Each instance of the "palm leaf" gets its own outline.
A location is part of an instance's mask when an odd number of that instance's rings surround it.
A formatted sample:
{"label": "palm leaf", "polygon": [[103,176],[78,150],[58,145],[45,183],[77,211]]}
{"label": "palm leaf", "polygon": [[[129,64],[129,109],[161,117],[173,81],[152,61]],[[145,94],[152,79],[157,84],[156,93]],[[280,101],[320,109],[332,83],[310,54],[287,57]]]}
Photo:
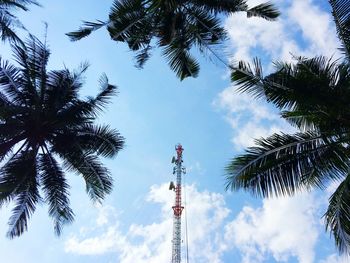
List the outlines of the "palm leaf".
{"label": "palm leaf", "polygon": [[71,153],[64,155],[65,165],[69,170],[76,172],[84,178],[86,185],[86,191],[90,197],[94,202],[101,202],[107,194],[111,193],[113,181],[109,171],[101,164],[96,156],[89,154],[83,154],[77,149],[75,153]]}
{"label": "palm leaf", "polygon": [[200,68],[198,62],[189,54],[188,50],[184,47],[178,46],[178,44],[173,43],[173,44],[168,46],[163,49],[163,53],[165,57],[166,57],[171,68],[177,75],[180,79],[181,80],[185,79],[187,77],[195,77],[198,75],[199,69]]}
{"label": "palm leaf", "polygon": [[265,86],[264,79],[262,73],[261,61],[257,57],[254,61],[254,68],[250,64],[243,61],[240,61],[237,66],[234,67],[231,74],[231,80],[237,85],[240,92],[246,92],[256,98],[265,98]]}
{"label": "palm leaf", "polygon": [[10,12],[14,9],[20,9],[28,12],[28,5],[33,4],[39,6],[38,2],[31,0],[2,0],[0,3],[0,37],[2,41],[8,40],[12,43],[24,46],[24,42],[19,38],[13,28],[20,28],[25,29],[21,22]]}
{"label": "palm leaf", "polygon": [[[35,210],[36,203],[40,200],[38,189],[36,159],[36,152],[27,150],[23,152],[16,158],[11,161],[6,167],[2,169],[3,175],[1,176],[6,178],[13,177],[12,182],[15,187],[11,192],[12,197],[16,204],[12,211],[12,215],[9,220],[9,224],[8,237],[13,238],[20,235],[27,230],[27,222],[32,214]],[[8,179],[5,184],[9,185]]]}
{"label": "palm leaf", "polygon": [[69,206],[69,191],[68,193],[69,186],[66,180],[63,172],[57,162],[53,157],[47,150],[43,150],[45,154],[40,155],[39,160],[41,173],[41,177],[42,187],[45,194],[45,200],[49,205],[49,215],[53,218],[54,222],[54,227],[56,235],[60,235],[62,230],[63,225],[70,223],[74,220],[74,214],[72,210]]}
{"label": "palm leaf", "polygon": [[240,62],[238,66],[233,69],[231,77],[233,82],[239,86],[239,91],[248,93],[258,98],[265,98],[270,102],[274,103],[278,108],[283,109],[296,110],[300,109],[314,111],[322,107],[322,110],[327,112],[331,111],[343,111],[340,106],[339,99],[346,103],[346,99],[350,94],[350,89],[344,88],[345,80],[347,75],[346,71],[349,69],[345,64],[338,65],[336,62],[321,56],[310,59],[302,58],[298,58],[297,64],[293,65],[288,63],[275,62],[276,71],[266,77],[263,78],[261,64],[258,59],[254,59],[254,70],[248,63]]}
{"label": "palm leaf", "polygon": [[251,192],[255,195],[266,197],[284,195],[292,195],[298,190],[315,186],[321,188],[330,180],[337,180],[342,179],[347,172],[347,150],[342,144],[349,138],[340,138],[336,136],[325,136],[315,133],[301,133],[292,135],[282,134],[275,134],[265,139],[256,140],[257,146],[248,148],[246,153],[235,158],[227,168],[228,175],[227,180],[227,188],[236,189],[244,189]]}
{"label": "palm leaf", "polygon": [[150,51],[152,50],[152,46],[150,44],[138,51],[137,55],[135,56],[136,60],[136,67],[140,69],[142,69],[146,62],[150,57]]}
{"label": "palm leaf", "polygon": [[109,20],[114,21],[119,19],[122,17],[126,17],[139,12],[145,9],[145,1],[141,0],[115,0],[112,5],[109,15]]}
{"label": "palm leaf", "polygon": [[100,91],[95,98],[90,98],[88,102],[90,104],[91,108],[90,112],[94,115],[95,114],[99,112],[103,111],[107,104],[110,102],[111,98],[117,94],[117,87],[113,85],[109,84],[109,80],[105,74],[104,74],[100,77],[99,81],[101,93]]}
{"label": "palm leaf", "polygon": [[154,29],[152,26],[152,21],[154,17],[154,13],[148,13],[146,9],[144,8],[143,1],[137,0],[125,0],[121,1],[115,1],[111,9],[109,16],[110,22],[107,28],[111,38],[116,41],[127,42],[129,46],[132,50],[139,50],[136,48],[134,43],[138,43],[139,48],[142,46],[146,46],[150,41],[152,33],[151,33]]}
{"label": "palm leaf", "polygon": [[83,21],[83,26],[81,26],[78,30],[71,32],[65,34],[69,37],[69,39],[72,41],[76,41],[88,36],[89,35],[94,31],[95,31],[107,25],[108,23],[103,21],[97,20],[97,22],[95,22]]}
{"label": "palm leaf", "polygon": [[40,6],[40,5],[37,1],[31,0],[1,0],[0,3],[1,6],[8,9],[13,8],[18,8],[24,10],[24,11],[28,11],[28,7],[27,6],[31,4],[34,5]]}
{"label": "palm leaf", "polygon": [[0,85],[2,88],[3,96],[2,96],[7,102],[10,101],[13,103],[18,104],[26,104],[26,96],[24,96],[23,92],[22,75],[20,69],[12,65],[7,61],[2,61],[0,60],[2,63],[0,66]]}
{"label": "palm leaf", "polygon": [[81,148],[87,152],[94,153],[98,155],[102,155],[104,157],[112,157],[116,156],[119,151],[123,148],[124,143],[124,139],[117,130],[110,129],[110,126],[104,126],[84,125],[76,139]]}
{"label": "palm leaf", "polygon": [[350,202],[350,179],[349,174],[344,181],[340,184],[336,190],[332,195],[329,200],[329,206],[325,214],[326,228],[332,232],[336,243],[337,247],[341,253],[349,254],[350,250]]}
{"label": "palm leaf", "polygon": [[237,12],[242,11],[246,11],[248,7],[246,2],[248,1],[244,0],[192,0],[191,3],[193,3],[193,6],[197,6],[202,8],[203,10],[207,12],[228,14]]}
{"label": "palm leaf", "polygon": [[279,17],[280,13],[274,6],[272,3],[263,3],[261,4],[260,4],[247,10],[247,17],[259,17],[263,18],[267,20],[273,21],[277,19]]}
{"label": "palm leaf", "polygon": [[299,129],[304,132],[308,131],[317,130],[317,124],[321,124],[319,123],[324,119],[328,117],[329,116],[322,116],[323,112],[306,112],[303,110],[295,110],[293,111],[282,111],[281,113],[281,117],[285,119],[287,121],[293,126]]}
{"label": "palm leaf", "polygon": [[348,61],[350,58],[350,4],[348,1],[344,0],[329,0],[329,2],[332,8],[332,12],[336,27],[338,35],[339,38],[342,43],[342,47],[341,49],[344,53]]}
{"label": "palm leaf", "polygon": [[1,10],[0,11],[0,36],[2,41],[4,41],[8,39],[11,42],[19,44],[23,44],[22,40],[18,37],[13,28],[14,26],[14,22],[15,18],[14,17],[10,17],[7,13]]}
{"label": "palm leaf", "polygon": [[193,21],[194,22],[190,21],[189,29],[190,33],[196,36],[199,35],[202,41],[198,43],[201,45],[204,40],[205,45],[212,45],[220,43],[222,41],[226,40],[227,35],[225,30],[220,25],[221,21],[213,15],[200,8],[193,8],[191,9],[186,9],[190,16],[188,17],[194,17]]}

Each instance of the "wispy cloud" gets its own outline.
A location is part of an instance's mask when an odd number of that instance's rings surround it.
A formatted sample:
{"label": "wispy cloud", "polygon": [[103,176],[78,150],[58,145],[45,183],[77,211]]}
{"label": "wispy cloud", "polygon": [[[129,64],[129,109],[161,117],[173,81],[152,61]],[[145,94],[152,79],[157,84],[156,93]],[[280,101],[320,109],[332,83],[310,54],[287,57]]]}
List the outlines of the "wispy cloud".
{"label": "wispy cloud", "polygon": [[[222,263],[226,253],[239,250],[244,263],[263,262],[267,257],[272,256],[278,261],[286,261],[292,258],[296,258],[303,263],[313,262],[314,256],[314,249],[318,236],[318,228],[321,227],[317,212],[322,202],[318,202],[314,194],[306,194],[290,198],[264,200],[262,207],[245,206],[238,215],[230,219],[231,210],[227,207],[223,194],[206,191],[199,192],[195,185],[187,186],[187,203],[186,210],[188,219],[190,258],[191,262],[204,263]],[[151,204],[157,203],[161,206],[158,221],[150,224],[132,224],[125,233],[121,228],[114,207],[100,208],[96,221],[96,225],[84,229],[83,233],[74,233],[65,241],[65,252],[83,255],[98,255],[113,253],[120,263],[144,263],[148,262],[157,263],[169,262],[171,255],[172,221],[172,211],[173,193],[168,190],[168,184],[152,186],[146,200]]]}
{"label": "wispy cloud", "polygon": [[345,263],[349,262],[349,258],[343,257],[336,254],[331,254],[333,255],[329,255],[326,259],[320,261],[319,263]]}
{"label": "wispy cloud", "polygon": [[226,226],[226,241],[232,243],[241,251],[243,258],[243,262],[265,262],[268,256],[272,256],[277,261],[286,261],[292,257],[296,257],[300,263],[307,263],[314,262],[314,249],[317,241],[320,224],[317,218],[317,210],[320,205],[313,194],[305,194],[292,197],[287,197],[275,199],[264,199],[262,207],[256,208],[248,206],[244,207],[235,220],[234,220]]}
{"label": "wispy cloud", "polygon": [[225,113],[224,117],[231,127],[233,132],[233,135],[231,140],[234,145],[236,150],[240,150],[248,146],[254,146],[254,139],[258,139],[262,137],[265,137],[274,133],[285,132],[291,132],[295,130],[285,121],[281,119],[276,110],[274,110],[272,106],[261,100],[257,100],[244,93],[238,93],[236,87],[232,86],[219,93],[213,104],[215,108],[220,110]]}
{"label": "wispy cloud", "polygon": [[[334,55],[339,56],[337,49],[339,46],[335,31],[335,27],[330,13],[321,9],[318,5],[320,1],[310,0],[295,0],[281,1],[276,1],[282,13],[281,17],[276,21],[272,22],[263,20],[259,18],[253,18],[247,19],[243,13],[238,13],[233,15],[226,20],[226,27],[229,33],[231,47],[233,50],[233,60],[250,60],[259,54],[272,60],[280,60],[290,61],[292,57],[290,54],[307,56],[322,55],[330,56]],[[252,5],[266,1],[249,1]],[[305,13],[306,11],[308,15],[300,15]]]}
{"label": "wispy cloud", "polygon": [[[128,231],[124,233],[119,226],[119,222],[117,218],[110,221],[106,218],[114,218],[109,215],[105,212],[116,213],[113,208],[101,209],[96,221],[97,225],[90,228],[90,234],[84,228],[84,234],[72,234],[70,238],[65,242],[65,251],[68,253],[74,253],[82,255],[97,255],[107,253],[116,253],[120,263],[132,263],[136,262],[140,263],[147,262],[158,263],[169,262],[171,255],[172,223],[172,215],[171,208],[174,196],[169,190],[167,183],[160,186],[152,186],[147,198],[150,203],[159,203],[162,211],[159,216],[159,221],[151,224],[145,225],[134,224],[129,227]],[[226,247],[223,241],[223,233],[220,229],[228,215],[229,211],[221,194],[212,193],[207,191],[199,192],[194,185],[187,186],[187,200],[191,200],[186,207],[188,218],[188,226],[191,230],[189,236],[190,258],[195,262],[202,263],[200,262],[222,263],[221,257]],[[97,230],[98,234],[94,234]]]}

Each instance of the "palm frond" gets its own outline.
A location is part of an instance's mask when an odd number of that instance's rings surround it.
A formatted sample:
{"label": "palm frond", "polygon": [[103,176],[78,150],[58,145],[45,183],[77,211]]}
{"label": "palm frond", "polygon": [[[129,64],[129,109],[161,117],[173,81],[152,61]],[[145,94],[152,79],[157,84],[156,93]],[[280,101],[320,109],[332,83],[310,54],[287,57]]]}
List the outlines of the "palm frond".
{"label": "palm frond", "polygon": [[37,203],[40,199],[38,188],[37,176],[36,155],[35,151],[27,150],[24,151],[5,166],[2,170],[2,178],[6,180],[4,183],[7,187],[11,186],[11,193],[10,193],[16,204],[12,211],[12,215],[9,220],[9,224],[8,237],[13,238],[20,235],[27,230],[27,222],[34,211]]}
{"label": "palm frond", "polygon": [[93,117],[94,116],[98,113],[103,111],[108,103],[110,102],[111,98],[117,94],[117,87],[113,85],[109,84],[109,80],[105,74],[104,74],[100,77],[99,81],[101,93],[100,91],[95,98],[89,98],[87,107],[91,107],[90,111],[89,109],[89,115],[90,113]]}
{"label": "palm frond", "polygon": [[71,106],[75,104],[80,104],[78,100],[78,93],[83,84],[83,80],[79,72],[71,72],[65,68],[65,70],[51,71],[47,74],[47,85],[43,99],[45,107],[49,110],[57,111],[60,108],[60,112],[65,110]]}
{"label": "palm frond", "polygon": [[31,172],[26,167],[33,165],[30,154],[28,152],[28,148],[25,150],[23,150],[27,144],[25,141],[20,148],[8,159],[2,167],[0,174],[0,207],[5,203],[9,202],[12,199],[20,192],[23,187],[25,181],[28,180],[28,174]]}
{"label": "palm frond", "polygon": [[344,0],[329,0],[329,2],[332,8],[332,12],[336,27],[338,35],[339,38],[342,43],[342,47],[341,49],[344,53],[348,61],[349,61],[350,57],[350,4],[348,1]]}
{"label": "palm frond", "polygon": [[[26,42],[26,46],[25,50],[27,58],[25,63],[26,67],[24,69],[25,72],[30,75],[32,82],[37,83],[38,88],[33,85],[23,85],[23,93],[30,95],[29,102],[34,103],[39,100],[39,96],[44,96],[46,87],[47,77],[46,68],[50,54],[50,51],[47,46],[34,36],[31,34]],[[25,73],[21,75],[26,75]]]}
{"label": "palm frond", "polygon": [[31,0],[1,0],[0,5],[5,8],[7,9],[14,8],[18,8],[23,10],[24,11],[28,11],[28,5],[33,5],[40,6],[40,5],[37,1]]}
{"label": "palm frond", "polygon": [[218,44],[223,41],[226,40],[227,36],[226,32],[222,26],[220,25],[221,21],[213,15],[200,8],[194,8],[190,9],[186,9],[190,16],[194,18],[193,21],[189,21],[190,23],[188,31],[195,36],[198,34],[203,41],[205,41],[206,45],[211,45]]}
{"label": "palm frond", "polygon": [[22,40],[19,38],[14,30],[15,19],[17,18],[10,16],[7,13],[0,10],[0,37],[3,42],[7,40],[10,40],[10,42],[24,45],[23,44]]}
{"label": "palm frond", "polygon": [[143,0],[114,0],[109,15],[110,20],[113,21],[120,19],[122,17],[126,17],[126,16],[140,12],[140,10],[144,10],[145,8],[145,1]]}
{"label": "palm frond", "polygon": [[193,3],[193,6],[197,6],[202,8],[204,11],[213,13],[217,14],[218,13],[230,14],[241,11],[246,11],[248,7],[246,2],[248,2],[245,0],[192,0],[191,3]]}
{"label": "palm frond", "polygon": [[3,161],[11,152],[15,145],[25,139],[25,135],[24,135],[23,131],[18,131],[15,129],[11,129],[11,130],[7,132],[13,132],[13,135],[10,139],[10,136],[8,134],[5,138],[1,138],[0,143],[0,161]]}
{"label": "palm frond", "polygon": [[158,19],[160,20],[157,24],[157,28],[156,35],[158,38],[158,45],[162,47],[163,46],[168,46],[175,38],[180,36],[183,38],[182,42],[185,42],[187,40],[188,44],[190,39],[185,39],[185,33],[184,35],[185,27],[186,16],[187,15],[182,12],[174,12],[173,10],[167,11],[169,10],[164,10],[163,13],[164,17]]}
{"label": "palm frond", "polygon": [[173,43],[163,49],[163,53],[167,60],[172,70],[176,73],[178,77],[182,80],[188,77],[196,77],[198,74],[200,68],[198,62],[190,55],[188,50],[184,47],[178,46],[177,44]]}
{"label": "palm frond", "polygon": [[22,91],[23,85],[21,79],[22,78],[20,69],[19,69],[12,65],[7,61],[1,61],[0,59],[0,85],[2,92],[2,97],[7,103],[11,101],[11,103],[19,104],[22,103],[26,103],[25,98],[23,95]]}
{"label": "palm frond", "polygon": [[[324,117],[322,116],[323,112],[306,112],[302,110],[296,110],[294,111],[282,111],[281,113],[281,117],[285,119],[287,121],[293,126],[299,129],[304,132],[308,131],[317,130],[317,124],[321,124],[320,123]],[[329,116],[325,116],[326,118]]]}
{"label": "palm frond", "polygon": [[141,46],[145,47],[151,40],[154,28],[152,26],[153,19],[156,13],[148,13],[144,7],[143,1],[137,0],[124,0],[122,1],[115,1],[111,9],[109,16],[110,21],[108,25],[107,29],[110,35],[111,39],[122,42],[127,42],[129,46],[132,50],[138,50]]}
{"label": "palm frond", "polygon": [[123,148],[124,144],[124,139],[117,130],[112,129],[108,126],[104,126],[84,125],[78,135],[76,139],[81,148],[87,152],[94,153],[110,158],[115,156]]}
{"label": "palm frond", "polygon": [[69,39],[72,41],[76,41],[88,36],[89,35],[94,31],[95,31],[107,25],[109,23],[102,21],[98,20],[95,22],[83,21],[83,26],[81,26],[78,30],[71,32],[65,34],[69,37]]}
{"label": "palm frond", "polygon": [[19,28],[25,29],[21,22],[10,12],[16,9],[20,9],[24,11],[28,11],[28,5],[32,4],[39,6],[38,2],[31,0],[2,0],[0,3],[0,37],[2,41],[9,40],[11,43],[23,46],[25,45],[23,41],[18,37],[14,29]]}
{"label": "palm frond", "polygon": [[232,81],[239,86],[239,91],[248,93],[258,98],[264,98],[268,101],[274,103],[279,109],[296,110],[302,110],[312,112],[322,111],[330,113],[332,111],[338,114],[345,111],[338,105],[345,105],[339,102],[345,103],[350,96],[350,90],[344,88],[344,82],[347,77],[346,71],[350,69],[343,64],[339,65],[334,61],[321,56],[310,59],[298,58],[297,65],[279,62],[274,63],[276,68],[275,72],[265,77],[262,76],[262,70],[259,59],[254,61],[254,71],[248,63],[240,62],[238,66],[233,69],[232,74]]}
{"label": "palm frond", "polygon": [[231,80],[237,85],[240,92],[246,92],[256,98],[265,98],[265,91],[264,78],[262,72],[261,61],[255,57],[254,61],[254,65],[253,69],[250,64],[243,61],[240,61],[237,66],[234,66],[231,75]]}
{"label": "palm frond", "polygon": [[136,66],[138,69],[142,69],[145,64],[150,57],[150,53],[152,49],[152,47],[150,44],[138,51],[137,55],[135,56],[136,60]]}
{"label": "palm frond", "polygon": [[326,223],[326,227],[333,235],[338,249],[340,253],[344,253],[349,254],[350,252],[350,179],[349,174],[344,181],[340,184],[336,190],[332,195],[329,200],[329,205],[327,210],[324,216]]}
{"label": "palm frond", "polygon": [[12,211],[12,215],[9,220],[9,229],[7,233],[8,238],[12,238],[17,237],[27,230],[28,226],[27,222],[32,214],[34,213],[36,204],[40,198],[36,182],[28,182],[27,188],[24,189],[16,196],[15,201],[16,205]]}
{"label": "palm frond", "polygon": [[280,13],[276,7],[273,4],[268,2],[269,3],[263,3],[251,8],[247,10],[247,17],[259,17],[263,18],[267,20],[273,21],[277,19],[279,17]]}
{"label": "palm frond", "polygon": [[315,186],[321,188],[330,180],[337,180],[342,179],[347,172],[347,149],[342,144],[349,139],[336,136],[326,136],[310,132],[291,135],[283,134],[275,134],[265,139],[256,140],[257,147],[249,147],[245,154],[239,156],[233,159],[227,169],[227,188],[236,189],[244,189],[251,192],[255,195],[266,197],[284,195],[292,195],[298,190]]}
{"label": "palm frond", "polygon": [[[49,111],[57,112],[59,109],[59,115],[64,115],[64,111],[69,111],[70,108],[75,106],[79,107],[92,108],[88,107],[88,103],[78,99],[78,93],[83,85],[85,80],[83,75],[87,70],[90,64],[84,61],[77,69],[73,71],[69,71],[68,69],[61,70],[51,71],[47,73],[47,86],[43,97],[44,103],[44,107]],[[88,111],[86,108],[85,113]]]}
{"label": "palm frond", "polygon": [[86,191],[90,197],[94,202],[101,202],[107,194],[111,193],[113,181],[109,171],[101,164],[96,156],[89,154],[80,153],[78,148],[73,154],[71,147],[71,152],[67,154],[63,155],[66,167],[70,170],[76,172],[84,178],[86,185]]}
{"label": "palm frond", "polygon": [[[103,111],[111,96],[115,93],[116,87],[110,84],[106,89],[101,91],[95,98],[89,98],[85,101],[81,100],[71,100],[64,98],[60,101],[56,102],[61,104],[63,102],[63,106],[59,107],[60,109],[55,116],[55,120],[56,126],[64,130],[68,123],[74,127],[79,127],[83,124],[89,124],[93,122],[99,112]],[[53,109],[48,102],[48,110]],[[69,130],[64,131],[68,132]],[[55,95],[52,96],[55,97]]]}
{"label": "palm frond", "polygon": [[69,186],[65,178],[64,174],[59,165],[48,150],[46,149],[42,151],[46,153],[41,155],[40,154],[39,159],[41,174],[41,178],[42,188],[45,194],[45,200],[49,205],[49,215],[53,218],[54,222],[54,227],[56,235],[60,235],[62,231],[62,227],[66,224],[73,222],[74,218],[74,214],[72,210],[69,206],[69,191],[68,193]]}

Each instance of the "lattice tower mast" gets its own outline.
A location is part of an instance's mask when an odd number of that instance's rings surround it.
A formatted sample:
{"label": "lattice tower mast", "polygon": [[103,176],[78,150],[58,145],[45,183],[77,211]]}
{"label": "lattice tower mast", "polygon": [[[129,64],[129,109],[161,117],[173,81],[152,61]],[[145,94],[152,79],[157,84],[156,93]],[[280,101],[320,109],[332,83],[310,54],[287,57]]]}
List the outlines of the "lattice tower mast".
{"label": "lattice tower mast", "polygon": [[185,169],[182,165],[183,160],[182,159],[182,154],[184,149],[183,149],[181,144],[178,144],[175,148],[177,154],[177,158],[173,157],[172,162],[176,164],[173,170],[173,174],[176,174],[176,186],[172,181],[170,184],[169,190],[174,190],[175,194],[175,203],[172,208],[174,213],[173,220],[173,229],[172,250],[172,259],[171,263],[181,263],[181,218],[182,212],[184,208],[181,203],[181,195],[182,185],[181,180],[182,174],[186,173]]}

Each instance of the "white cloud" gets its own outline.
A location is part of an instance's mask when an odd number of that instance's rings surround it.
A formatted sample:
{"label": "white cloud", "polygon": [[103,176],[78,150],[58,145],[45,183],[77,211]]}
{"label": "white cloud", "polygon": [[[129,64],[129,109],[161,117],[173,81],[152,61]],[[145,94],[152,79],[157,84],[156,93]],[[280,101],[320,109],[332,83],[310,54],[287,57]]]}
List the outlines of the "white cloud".
{"label": "white cloud", "polygon": [[273,133],[278,133],[282,131],[287,132],[295,131],[288,123],[281,119],[272,106],[261,100],[257,100],[244,93],[239,93],[234,86],[232,86],[220,92],[213,104],[216,108],[225,112],[225,118],[233,130],[233,136],[231,140],[237,150],[254,145],[254,139],[257,139],[271,135]]}
{"label": "white cloud", "polygon": [[320,204],[318,203],[313,194],[303,194],[293,197],[289,197],[274,199],[264,199],[262,207],[255,209],[248,206],[244,207],[235,220],[227,225],[225,239],[229,242],[233,243],[241,252],[245,263],[260,262],[264,262],[268,256],[272,256],[278,262],[287,262],[291,257],[296,257],[300,263],[310,263],[314,261],[314,248],[317,240],[319,228],[319,221],[317,217],[317,210]]}
{"label": "white cloud", "polygon": [[266,127],[262,126],[258,121],[257,123],[250,121],[248,121],[248,122],[241,125],[240,126],[239,130],[234,136],[231,140],[236,147],[237,149],[244,148],[250,146],[254,146],[255,142],[255,139],[259,139],[263,137],[267,137],[272,134],[275,133],[279,133],[284,129],[281,124],[281,122],[276,122],[268,127]]}
{"label": "white cloud", "polygon": [[[290,3],[292,3],[287,11],[287,15],[290,26],[296,26],[296,33],[302,32],[301,33],[308,46],[306,54],[331,56],[336,54],[339,55],[339,51],[337,50],[340,46],[336,36],[334,23],[331,14],[328,12],[323,11],[316,5],[317,1],[307,0],[297,0]],[[306,12],[304,11],[307,10],[307,15],[300,15]]]}
{"label": "white cloud", "polygon": [[200,162],[197,161],[191,164],[187,167],[187,172],[190,173],[192,174],[190,175],[197,174],[201,176],[205,174],[206,173],[206,169],[204,169]]}
{"label": "white cloud", "polygon": [[[76,253],[82,255],[96,255],[103,254],[116,248],[122,246],[128,246],[124,239],[120,233],[117,227],[113,226],[108,228],[102,235],[90,238],[82,239],[84,240],[79,240],[77,236],[72,236],[66,241],[65,246],[65,252],[71,252]],[[85,228],[84,230],[85,234],[87,234]]]}
{"label": "white cloud", "polygon": [[[127,233],[123,233],[120,228],[118,220],[107,220],[112,216],[106,215],[106,211],[114,213],[113,209],[100,209],[98,219],[100,230],[100,234],[92,234],[96,232],[95,226],[91,228],[91,237],[86,237],[86,230],[84,236],[75,233],[65,242],[65,252],[87,255],[96,255],[111,252],[117,253],[119,258],[117,262],[124,263],[150,263],[170,262],[171,254],[172,224],[172,215],[171,208],[174,197],[173,193],[168,190],[168,184],[158,186],[152,186],[149,194],[147,200],[153,203],[159,203],[161,206],[161,211],[158,222],[146,225],[142,225],[134,224],[129,227]],[[203,262],[222,263],[221,257],[226,247],[223,241],[223,232],[219,231],[228,215],[229,211],[221,194],[206,192],[208,191],[200,192],[192,185],[187,188],[187,199],[192,201],[187,205],[188,226],[190,230],[189,236],[190,256],[191,260],[199,263]]]}
{"label": "white cloud", "polygon": [[349,258],[343,257],[336,254],[331,254],[333,255],[329,255],[326,259],[320,261],[319,263],[345,263],[349,262]]}
{"label": "white cloud", "polygon": [[[242,255],[241,262],[246,263],[254,263],[263,262],[269,256],[273,256],[276,261],[287,261],[295,257],[302,263],[311,263],[315,259],[313,250],[318,236],[319,219],[316,212],[321,202],[317,201],[313,194],[306,194],[290,198],[285,198],[264,200],[262,207],[254,208],[250,206],[244,207],[234,219],[229,219],[230,211],[227,207],[222,194],[207,191],[199,192],[194,185],[187,187],[187,197],[188,203],[186,210],[188,219],[190,258],[190,262],[203,263],[223,263],[226,253],[238,249]],[[97,221],[101,224],[88,228],[84,227],[84,233],[73,233],[65,243],[65,252],[86,255],[102,255],[108,253],[114,253],[117,262],[124,263],[158,263],[169,262],[171,257],[172,221],[172,213],[171,208],[174,197],[173,193],[168,190],[168,184],[152,186],[147,198],[148,203],[158,203],[161,207],[158,221],[150,224],[133,224],[125,232],[120,225],[114,208],[100,209]],[[186,224],[183,219],[183,229]]]}
{"label": "white cloud", "polygon": [[97,206],[98,212],[98,216],[96,220],[97,227],[98,226],[102,226],[107,224],[113,220],[115,220],[116,219],[118,214],[115,208],[109,205],[103,206],[99,204]]}
{"label": "white cloud", "polygon": [[[256,55],[256,48],[261,49],[265,55],[271,60],[282,59],[280,60],[291,61],[291,53],[295,55],[311,56],[320,54],[328,56],[335,54],[339,55],[337,49],[339,46],[335,31],[335,27],[331,15],[317,6],[318,1],[306,0],[296,0],[292,1],[280,1],[279,8],[282,14],[277,21],[272,22],[264,20],[260,18],[253,18],[247,19],[244,13],[238,13],[231,16],[226,20],[226,28],[229,33],[231,45],[234,51],[233,58],[236,60],[249,60]],[[250,1],[251,6],[266,1]],[[300,15],[305,13],[307,9],[307,15]]]}

